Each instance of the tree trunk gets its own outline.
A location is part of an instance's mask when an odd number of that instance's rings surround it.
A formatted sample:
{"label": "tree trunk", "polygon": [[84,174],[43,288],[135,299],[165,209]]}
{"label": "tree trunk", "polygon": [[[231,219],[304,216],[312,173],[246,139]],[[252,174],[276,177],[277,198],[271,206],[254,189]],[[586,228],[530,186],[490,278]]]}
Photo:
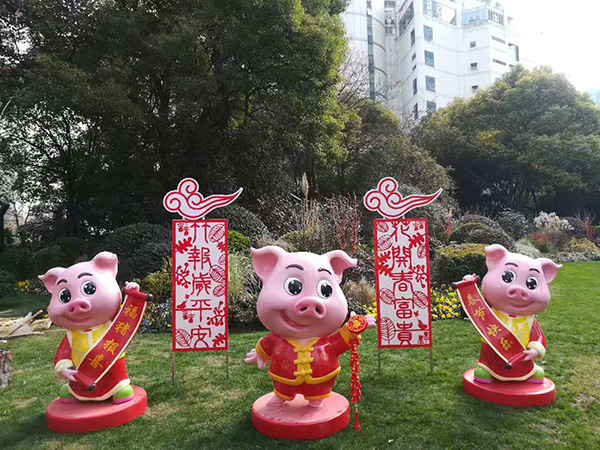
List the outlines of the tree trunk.
{"label": "tree trunk", "polygon": [[1,254],[4,250],[4,217],[9,207],[9,204],[4,202],[0,199],[0,252]]}
{"label": "tree trunk", "polygon": [[13,366],[12,365],[12,356],[10,351],[2,349],[0,349],[0,390],[8,386],[12,379]]}

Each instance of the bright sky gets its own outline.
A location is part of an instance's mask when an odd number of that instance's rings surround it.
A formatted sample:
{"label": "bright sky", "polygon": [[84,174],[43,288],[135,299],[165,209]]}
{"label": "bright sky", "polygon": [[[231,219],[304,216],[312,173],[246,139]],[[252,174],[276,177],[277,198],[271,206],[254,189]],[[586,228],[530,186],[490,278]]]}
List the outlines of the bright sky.
{"label": "bright sky", "polygon": [[519,27],[526,25],[533,32],[537,31],[540,54],[540,58],[531,58],[536,61],[551,66],[555,72],[565,73],[578,90],[585,91],[589,89],[600,89],[600,0],[504,0],[507,12],[519,22]]}

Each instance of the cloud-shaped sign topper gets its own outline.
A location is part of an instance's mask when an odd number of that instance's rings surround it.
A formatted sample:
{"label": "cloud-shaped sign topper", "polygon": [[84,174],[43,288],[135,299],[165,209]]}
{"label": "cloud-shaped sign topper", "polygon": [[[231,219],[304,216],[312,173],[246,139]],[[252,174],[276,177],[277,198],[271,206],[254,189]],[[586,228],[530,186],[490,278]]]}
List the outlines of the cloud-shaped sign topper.
{"label": "cloud-shaped sign topper", "polygon": [[364,204],[367,209],[378,212],[384,217],[393,219],[401,217],[413,209],[419,207],[427,205],[434,201],[442,192],[441,188],[433,194],[429,195],[411,195],[403,198],[398,191],[398,182],[393,178],[387,177],[380,180],[376,189],[368,191],[364,198]]}
{"label": "cloud-shaped sign topper", "polygon": [[169,192],[164,196],[163,205],[168,211],[180,214],[185,219],[200,219],[215,209],[221,207],[227,206],[237,199],[242,192],[242,187],[234,193],[227,195],[212,195],[205,198],[198,192],[199,186],[196,180],[192,178],[185,178],[179,182],[177,189]]}

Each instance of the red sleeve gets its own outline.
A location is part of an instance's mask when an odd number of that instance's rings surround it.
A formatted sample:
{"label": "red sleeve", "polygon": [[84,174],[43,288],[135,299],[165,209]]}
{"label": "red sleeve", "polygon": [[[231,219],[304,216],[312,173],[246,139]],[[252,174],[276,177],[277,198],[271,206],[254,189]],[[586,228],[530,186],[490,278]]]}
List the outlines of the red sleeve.
{"label": "red sleeve", "polygon": [[68,340],[66,335],[65,335],[58,348],[55,354],[54,362],[55,366],[59,361],[64,360],[71,360],[71,347]]}
{"label": "red sleeve", "polygon": [[269,360],[273,352],[275,346],[279,339],[278,337],[272,334],[268,334],[259,341],[256,346],[256,350],[259,356],[265,361]]}
{"label": "red sleeve", "polygon": [[[337,356],[349,350],[350,348],[350,342],[351,338],[354,333],[350,332],[346,323],[339,331],[329,336],[329,341],[332,346],[334,351]],[[358,336],[360,340],[360,335],[358,335]]]}
{"label": "red sleeve", "polygon": [[546,341],[545,336],[542,331],[541,328],[538,323],[537,320],[534,320],[530,334],[530,342],[533,341],[537,341],[541,343],[544,348],[546,347]]}

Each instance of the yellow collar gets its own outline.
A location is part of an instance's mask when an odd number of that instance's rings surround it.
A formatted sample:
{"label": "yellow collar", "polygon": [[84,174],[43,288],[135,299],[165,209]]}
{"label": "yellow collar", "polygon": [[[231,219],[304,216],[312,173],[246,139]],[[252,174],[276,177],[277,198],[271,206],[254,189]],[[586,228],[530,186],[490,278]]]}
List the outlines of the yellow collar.
{"label": "yellow collar", "polygon": [[318,338],[312,338],[307,341],[306,344],[301,344],[297,339],[287,338],[286,339],[287,342],[291,344],[294,348],[294,352],[298,353],[301,352],[310,352],[314,351],[313,345],[321,338],[317,337]]}

